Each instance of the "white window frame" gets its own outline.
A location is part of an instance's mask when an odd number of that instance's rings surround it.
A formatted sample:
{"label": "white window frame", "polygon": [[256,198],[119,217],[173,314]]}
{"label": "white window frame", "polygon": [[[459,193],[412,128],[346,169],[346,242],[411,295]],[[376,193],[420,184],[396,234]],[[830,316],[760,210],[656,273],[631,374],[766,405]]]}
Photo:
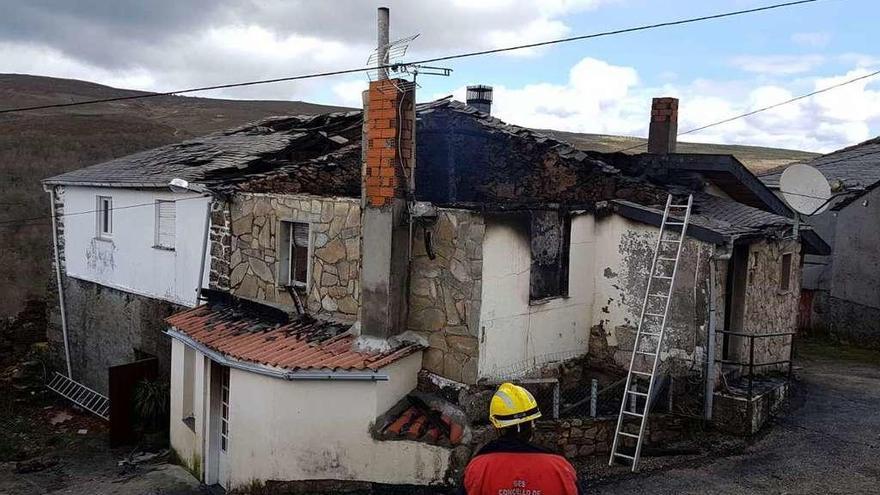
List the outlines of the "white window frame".
{"label": "white window frame", "polygon": [[[308,290],[311,276],[311,264],[313,250],[312,227],[310,223],[293,220],[282,220],[279,229],[279,233],[284,230],[286,223],[287,237],[279,235],[279,260],[285,260],[281,257],[282,252],[286,252],[286,267],[283,261],[279,263],[278,276],[279,286],[286,287],[293,287]],[[305,225],[308,230],[307,237],[308,235],[306,262],[306,281],[300,281],[292,280],[294,242],[294,226],[298,224]]]}
{"label": "white window frame", "polygon": [[112,211],[113,213],[112,197],[99,195],[96,198],[96,237],[99,239],[112,239],[113,227]]}
{"label": "white window frame", "polygon": [[230,394],[230,368],[227,366],[222,366],[220,371],[221,375],[220,384],[220,448],[221,452],[228,452],[229,444],[229,410],[230,402],[229,398]]}
{"label": "white window frame", "polygon": [[157,199],[155,202],[154,231],[154,243],[153,247],[157,249],[168,250],[172,251],[175,250],[176,244],[176,230],[173,232],[170,245],[162,243],[160,239],[160,204],[165,203],[171,203],[174,210],[174,218],[175,230],[176,228],[176,201],[170,200]]}

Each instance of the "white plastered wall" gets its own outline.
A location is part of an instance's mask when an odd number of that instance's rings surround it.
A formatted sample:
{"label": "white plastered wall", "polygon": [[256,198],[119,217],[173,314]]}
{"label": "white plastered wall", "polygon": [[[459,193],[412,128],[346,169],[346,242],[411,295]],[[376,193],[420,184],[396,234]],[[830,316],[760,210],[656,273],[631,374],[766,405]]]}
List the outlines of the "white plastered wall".
{"label": "white plastered wall", "polygon": [[[181,194],[159,189],[104,188],[67,186],[64,193],[64,248],[66,275],[133,293],[189,306],[194,305],[201,254],[207,199],[194,194]],[[155,200],[176,200],[175,250],[155,249]],[[108,196],[112,198],[112,235],[107,239],[97,238],[97,196]]]}
{"label": "white plastered wall", "polygon": [[[368,431],[378,415],[386,411],[415,387],[422,353],[415,353],[383,368],[380,372],[389,376],[389,381],[288,381],[234,368],[230,370],[230,402],[228,462],[230,479],[222,483],[231,489],[256,481],[279,480],[283,481],[325,479],[366,481],[383,483],[426,485],[442,481],[449,464],[450,449],[409,441],[376,441]],[[182,404],[180,376],[183,368],[183,345],[175,340],[173,350],[171,444],[181,458],[206,447],[200,435],[194,435],[179,419]],[[197,431],[201,431],[207,420],[196,411]],[[206,399],[206,387],[197,384],[197,394]]]}
{"label": "white plastered wall", "polygon": [[593,311],[594,256],[596,247],[594,217],[584,214],[574,216],[571,221],[569,284],[569,295],[532,305],[529,300],[530,272],[530,244],[527,230],[516,223],[499,219],[487,219],[483,248],[483,269],[482,302],[480,320],[480,346],[479,377],[496,377],[510,373],[523,366],[527,367],[552,359],[560,354],[584,354],[588,352],[589,329]]}
{"label": "white plastered wall", "polygon": [[[659,231],[657,227],[629,220],[617,215],[609,215],[597,220],[590,213],[572,216],[569,279],[569,296],[535,304],[529,302],[530,246],[526,228],[505,220],[487,219],[483,250],[483,281],[480,332],[479,377],[501,378],[545,362],[587,354],[591,327],[604,329],[605,343],[619,349],[617,328],[632,329],[637,325],[654,248]],[[676,295],[687,296],[704,281],[695,279],[694,260],[685,260],[676,283]],[[693,332],[704,332],[705,328],[692,328],[695,317],[677,318],[673,310],[670,325],[675,326],[682,320],[688,328],[682,338],[693,340]],[[683,257],[698,252],[705,257],[711,246],[688,237]],[[704,270],[699,272],[700,277],[708,277]],[[687,303],[693,307],[692,297]]]}
{"label": "white plastered wall", "polygon": [[[205,414],[207,382],[206,366],[208,362],[203,354],[192,349],[188,349],[184,344],[176,340],[172,340],[170,407],[170,422],[169,433],[171,446],[182,463],[192,472],[201,476],[204,465],[204,458],[202,454],[202,449]],[[184,355],[187,351],[194,354],[194,380],[192,390],[193,395],[194,429],[183,421],[185,414],[183,410],[184,376]]]}

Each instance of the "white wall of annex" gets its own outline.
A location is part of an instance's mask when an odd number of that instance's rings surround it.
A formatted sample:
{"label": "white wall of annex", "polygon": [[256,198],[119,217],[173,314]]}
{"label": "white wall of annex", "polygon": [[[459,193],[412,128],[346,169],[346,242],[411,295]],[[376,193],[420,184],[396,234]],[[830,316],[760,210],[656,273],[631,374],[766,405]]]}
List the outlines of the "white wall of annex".
{"label": "white wall of annex", "polygon": [[[370,425],[375,421],[379,403],[393,404],[411,390],[410,385],[415,376],[411,369],[422,361],[417,354],[401,360],[401,366],[387,366],[381,371],[390,375],[390,382],[350,381],[287,381],[236,369],[231,370],[230,380],[229,473],[231,478],[226,486],[233,488],[248,484],[254,480],[302,480],[325,479],[354,480],[398,484],[429,484],[441,481],[448,467],[450,449],[411,441],[376,441],[369,433]],[[384,386],[399,392],[391,394],[380,391]]]}
{"label": "white wall of annex", "polygon": [[204,458],[202,454],[203,435],[206,416],[205,409],[207,394],[206,381],[208,377],[205,371],[209,362],[201,352],[190,349],[195,355],[194,369],[193,398],[194,430],[184,422],[183,402],[184,380],[184,354],[187,350],[186,346],[176,339],[172,339],[171,377],[170,398],[170,415],[169,434],[171,446],[181,462],[191,471],[199,471],[199,476],[204,466]]}
{"label": "white wall of annex", "polygon": [[497,219],[487,219],[483,248],[483,278],[480,323],[481,335],[478,373],[480,377],[496,378],[524,366],[529,367],[565,354],[578,355],[587,353],[590,327],[593,311],[595,240],[595,223],[592,215],[582,214],[573,217],[571,223],[569,283],[569,295],[533,304],[529,302],[530,268],[530,243],[527,230],[513,222]]}
{"label": "white wall of annex", "polygon": [[[205,221],[205,209],[209,200],[194,194],[182,194],[156,189],[145,190],[118,188],[70,187],[64,190],[64,251],[67,275],[133,293],[189,306],[194,306]],[[175,250],[155,249],[155,201],[159,199],[176,201]],[[113,229],[111,238],[106,240],[97,238],[96,196],[111,196],[113,206],[112,219]]]}

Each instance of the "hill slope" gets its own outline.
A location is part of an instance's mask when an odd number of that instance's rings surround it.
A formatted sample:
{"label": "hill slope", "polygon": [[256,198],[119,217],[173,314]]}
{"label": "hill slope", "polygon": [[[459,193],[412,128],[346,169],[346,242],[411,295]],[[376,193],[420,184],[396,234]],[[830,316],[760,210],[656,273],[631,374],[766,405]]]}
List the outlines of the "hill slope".
{"label": "hill slope", "polygon": [[[309,114],[334,111],[342,108],[295,101],[249,101],[170,96],[0,115],[0,236],[0,255],[7,265],[0,273],[0,317],[16,313],[26,297],[42,297],[50,277],[51,243],[48,215],[48,198],[38,182],[43,178],[147,149],[215,131],[234,127],[272,115]],[[118,97],[144,93],[138,91],[118,89],[83,81],[17,74],[0,74],[0,109]],[[679,147],[682,152],[732,153],[756,171],[813,156],[805,152],[738,146],[683,144]],[[643,141],[636,138],[546,131],[581,148],[602,151],[615,151]],[[24,224],[8,222],[35,217],[44,217]]]}
{"label": "hill slope", "polygon": [[[26,297],[41,297],[50,278],[51,236],[48,219],[36,220],[23,225],[8,222],[23,218],[46,217],[49,213],[47,195],[40,186],[41,179],[118,157],[215,131],[234,127],[272,115],[307,114],[335,111],[342,108],[294,101],[240,101],[170,96],[146,99],[0,115],[0,236],[0,255],[6,264],[0,272],[0,317],[16,313]],[[0,109],[125,96],[142,92],[118,89],[82,81],[16,74],[0,74]]]}

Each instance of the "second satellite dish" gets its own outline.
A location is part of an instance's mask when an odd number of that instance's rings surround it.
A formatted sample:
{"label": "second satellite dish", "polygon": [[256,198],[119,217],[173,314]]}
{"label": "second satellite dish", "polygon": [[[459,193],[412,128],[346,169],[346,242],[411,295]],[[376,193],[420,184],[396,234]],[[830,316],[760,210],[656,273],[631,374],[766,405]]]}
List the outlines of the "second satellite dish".
{"label": "second satellite dish", "polygon": [[792,209],[804,215],[813,215],[823,212],[829,207],[831,195],[831,187],[824,175],[817,168],[803,164],[797,164],[789,167],[784,171],[780,179],[780,189],[785,200]]}

